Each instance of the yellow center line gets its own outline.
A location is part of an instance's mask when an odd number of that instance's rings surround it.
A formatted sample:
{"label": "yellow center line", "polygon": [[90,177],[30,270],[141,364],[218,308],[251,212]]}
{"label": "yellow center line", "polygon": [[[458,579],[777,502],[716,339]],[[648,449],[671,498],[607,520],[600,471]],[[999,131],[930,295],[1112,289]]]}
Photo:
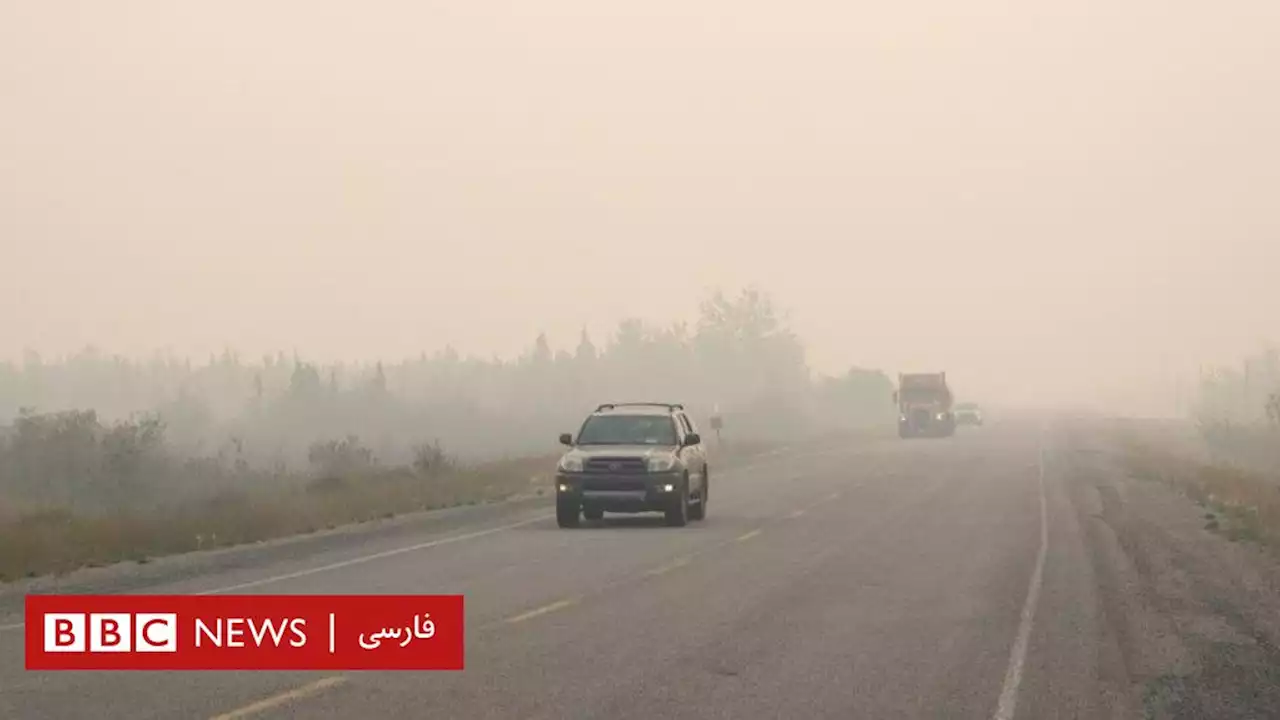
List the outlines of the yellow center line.
{"label": "yellow center line", "polygon": [[762,529],[756,529],[742,535],[735,539],[739,542],[745,541],[754,537],[762,533]]}
{"label": "yellow center line", "polygon": [[220,715],[215,716],[212,720],[238,720],[249,717],[291,702],[299,700],[318,693],[346,682],[346,678],[342,676],[334,676],[321,679],[295,689],[275,695]]}
{"label": "yellow center line", "polygon": [[564,599],[526,612],[506,619],[506,623],[517,623],[577,604],[578,599]]}
{"label": "yellow center line", "polygon": [[646,576],[654,576],[663,574],[670,571],[687,565],[691,562],[691,558],[686,556],[677,559],[667,564],[646,572]]}

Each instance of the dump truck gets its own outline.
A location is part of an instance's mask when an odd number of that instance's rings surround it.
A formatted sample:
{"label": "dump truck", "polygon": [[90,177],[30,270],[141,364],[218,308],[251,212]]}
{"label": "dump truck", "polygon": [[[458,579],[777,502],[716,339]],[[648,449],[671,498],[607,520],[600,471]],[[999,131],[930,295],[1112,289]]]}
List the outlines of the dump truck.
{"label": "dump truck", "polygon": [[898,406],[899,413],[898,418],[899,434],[901,438],[922,437],[946,437],[954,434],[956,422],[953,410],[953,395],[947,383],[945,372],[932,373],[899,373],[898,389],[894,394],[894,399]]}

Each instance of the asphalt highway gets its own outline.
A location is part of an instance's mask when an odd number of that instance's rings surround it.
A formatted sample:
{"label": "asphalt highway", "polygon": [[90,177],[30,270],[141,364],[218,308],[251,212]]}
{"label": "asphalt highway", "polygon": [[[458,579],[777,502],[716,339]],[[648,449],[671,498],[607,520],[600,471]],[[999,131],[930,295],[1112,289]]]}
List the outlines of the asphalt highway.
{"label": "asphalt highway", "polygon": [[613,516],[571,531],[556,528],[549,499],[454,514],[388,535],[350,534],[310,553],[267,553],[261,559],[147,579],[127,591],[155,593],[462,593],[467,603],[467,670],[455,673],[36,673],[23,670],[21,618],[11,606],[0,614],[0,718],[163,718],[675,718],[1109,718],[1112,694],[1089,559],[1055,460],[1057,437],[1045,424],[1017,422],[963,431],[953,438],[903,441],[893,438],[789,449],[733,470],[713,471],[708,519],[668,529],[658,516]]}

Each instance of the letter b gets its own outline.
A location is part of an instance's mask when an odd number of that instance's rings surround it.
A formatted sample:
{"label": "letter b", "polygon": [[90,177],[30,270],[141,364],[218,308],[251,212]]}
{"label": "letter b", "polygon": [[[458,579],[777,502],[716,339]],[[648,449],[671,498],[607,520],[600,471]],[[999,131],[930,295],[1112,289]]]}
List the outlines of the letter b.
{"label": "letter b", "polygon": [[86,618],[84,614],[76,613],[46,613],[44,617],[44,652],[84,652],[86,648]]}
{"label": "letter b", "polygon": [[131,616],[126,613],[103,613],[90,615],[89,638],[89,648],[91,652],[131,652]]}

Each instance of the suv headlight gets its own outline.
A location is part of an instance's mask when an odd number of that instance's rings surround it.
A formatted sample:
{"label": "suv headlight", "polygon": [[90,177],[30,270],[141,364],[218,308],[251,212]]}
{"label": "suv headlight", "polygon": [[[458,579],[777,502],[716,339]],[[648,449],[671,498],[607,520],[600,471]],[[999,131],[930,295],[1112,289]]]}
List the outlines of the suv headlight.
{"label": "suv headlight", "polygon": [[581,456],[566,454],[561,459],[558,465],[558,469],[565,472],[582,472],[583,468],[583,460]]}
{"label": "suv headlight", "polygon": [[647,460],[649,472],[663,472],[671,470],[674,466],[676,461],[675,457],[671,455],[651,457]]}

